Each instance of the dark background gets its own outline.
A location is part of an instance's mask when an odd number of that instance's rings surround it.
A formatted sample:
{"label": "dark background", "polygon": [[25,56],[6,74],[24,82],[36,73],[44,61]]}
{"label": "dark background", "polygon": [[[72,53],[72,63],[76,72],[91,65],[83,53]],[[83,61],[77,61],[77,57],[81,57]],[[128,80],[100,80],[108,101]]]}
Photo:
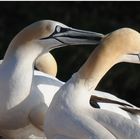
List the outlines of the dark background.
{"label": "dark background", "polygon": [[[140,32],[140,2],[82,2],[78,1],[76,2],[0,2],[0,58],[2,59],[9,44],[12,38],[22,29],[26,26],[36,21],[44,19],[49,19],[58,21],[72,27],[94,31],[99,32],[106,34],[116,29],[123,27],[130,27]],[[140,107],[140,66],[135,64],[130,64],[122,63],[113,67],[105,76],[101,81],[97,88],[99,90],[105,91],[109,92],[134,104]],[[78,70],[88,57],[94,47],[82,46],[78,46],[76,47],[70,47],[62,48],[52,51],[52,53],[55,57],[58,63],[58,73],[57,77],[61,80],[66,81],[70,78],[72,74]]]}

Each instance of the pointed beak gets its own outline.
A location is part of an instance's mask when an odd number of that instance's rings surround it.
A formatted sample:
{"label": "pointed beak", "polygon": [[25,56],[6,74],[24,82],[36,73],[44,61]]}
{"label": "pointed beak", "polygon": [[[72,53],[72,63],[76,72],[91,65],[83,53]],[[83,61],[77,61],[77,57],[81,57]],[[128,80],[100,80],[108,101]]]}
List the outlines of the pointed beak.
{"label": "pointed beak", "polygon": [[104,36],[104,35],[99,33],[87,31],[74,29],[72,28],[68,28],[70,29],[65,32],[58,33],[53,35],[52,37],[58,41],[64,44],[69,45],[75,45],[86,44],[93,45],[91,44],[95,45],[99,44],[101,40]]}

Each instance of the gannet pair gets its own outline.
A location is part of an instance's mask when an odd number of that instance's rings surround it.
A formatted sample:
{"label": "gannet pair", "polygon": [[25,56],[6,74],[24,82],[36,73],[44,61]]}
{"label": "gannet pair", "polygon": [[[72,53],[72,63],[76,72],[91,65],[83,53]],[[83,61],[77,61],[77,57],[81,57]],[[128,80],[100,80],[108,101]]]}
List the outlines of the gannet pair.
{"label": "gannet pair", "polygon": [[[88,59],[84,65],[58,90],[53,99],[48,109],[45,119],[45,125],[44,127],[47,138],[63,138],[67,139],[71,138],[86,139],[91,138],[102,139],[107,138],[112,139],[116,138],[123,139],[130,138],[128,139],[136,138],[140,138],[140,108],[135,107],[135,106],[108,93],[97,91],[95,89],[99,82],[109,69],[117,63],[126,61],[134,63],[140,63],[139,55],[140,53],[140,35],[137,31],[127,28],[122,28],[111,33],[107,35],[93,52]],[[91,107],[89,102],[91,99],[93,103]]]}
{"label": "gannet pair", "polygon": [[4,138],[45,138],[43,130],[44,118],[46,114],[47,109],[53,97],[56,92],[64,83],[57,79],[42,72],[34,71],[34,64],[37,57],[43,53],[48,52],[53,49],[70,45],[87,44],[98,44],[103,37],[103,35],[98,33],[79,30],[72,28],[58,22],[53,21],[49,20],[45,20],[34,23],[27,27],[17,34],[11,42],[7,50],[2,63],[0,66],[0,135]]}

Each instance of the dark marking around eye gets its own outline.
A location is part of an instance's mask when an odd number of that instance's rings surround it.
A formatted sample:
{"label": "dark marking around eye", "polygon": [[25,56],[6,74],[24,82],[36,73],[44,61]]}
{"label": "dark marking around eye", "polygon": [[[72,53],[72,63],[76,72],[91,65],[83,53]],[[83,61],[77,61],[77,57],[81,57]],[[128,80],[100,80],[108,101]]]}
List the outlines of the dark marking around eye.
{"label": "dark marking around eye", "polygon": [[55,29],[55,33],[61,33],[66,32],[70,30],[69,28],[64,28],[58,25],[57,25]]}
{"label": "dark marking around eye", "polygon": [[43,40],[51,37],[56,34],[61,33],[62,33],[66,32],[70,30],[70,28],[64,28],[58,25],[55,27],[55,30],[50,36],[42,38],[39,40]]}
{"label": "dark marking around eye", "polygon": [[57,31],[55,32],[59,32],[57,33],[61,32],[61,27],[60,26],[56,26],[55,30]]}

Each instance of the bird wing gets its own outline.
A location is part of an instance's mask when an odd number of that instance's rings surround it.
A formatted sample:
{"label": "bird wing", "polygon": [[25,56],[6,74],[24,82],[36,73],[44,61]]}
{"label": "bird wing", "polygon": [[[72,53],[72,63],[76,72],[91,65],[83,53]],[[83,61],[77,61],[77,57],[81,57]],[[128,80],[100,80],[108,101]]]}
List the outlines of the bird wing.
{"label": "bird wing", "polygon": [[92,101],[96,102],[95,101],[97,102],[108,103],[118,104],[124,106],[125,106],[134,107],[128,103],[121,102],[119,101],[113,100],[106,98],[99,97],[94,95],[92,95],[90,99],[91,103]]}
{"label": "bird wing", "polygon": [[131,106],[135,107],[137,107],[132,104],[124,100],[119,98],[114,95],[113,95],[110,93],[105,92],[96,90],[94,90],[92,94],[93,95],[100,97],[109,99],[117,101],[128,104]]}
{"label": "bird wing", "polygon": [[43,131],[43,128],[45,116],[48,108],[45,103],[42,103],[32,109],[30,113],[29,114],[29,119],[32,124],[36,127],[42,131]]}
{"label": "bird wing", "polygon": [[140,138],[140,125],[132,120],[129,119],[117,113],[106,110],[100,109],[94,109],[96,110],[92,111],[92,117],[103,126],[113,134],[116,138],[123,139],[127,139],[127,138],[131,139],[138,138],[136,139]]}
{"label": "bird wing", "polygon": [[[124,100],[122,100],[118,98],[115,96],[109,95],[109,98],[107,98],[108,96],[108,92],[107,95],[103,96],[104,95],[99,96],[99,97],[92,94],[90,101],[90,103],[94,102],[94,104],[93,105],[98,104],[99,108],[98,110],[98,108],[93,111],[94,110],[90,111],[93,113],[92,116],[94,119],[102,125],[108,130],[117,138],[140,138],[140,120],[139,116],[140,112],[140,108],[138,108],[130,104]],[[97,105],[92,107],[96,108]],[[96,95],[98,95],[97,93]]]}
{"label": "bird wing", "polygon": [[104,103],[109,104],[107,103],[114,104],[120,105],[118,106],[121,110],[122,109],[125,111],[134,115],[139,115],[140,113],[140,108],[137,108],[130,104],[126,102],[123,102],[111,99],[100,97],[93,95],[92,95],[90,99],[90,103],[92,107],[99,108],[100,108],[100,104],[99,106],[98,103]]}
{"label": "bird wing", "polygon": [[140,109],[139,108],[137,109],[133,108],[121,107],[120,108],[132,114],[139,115],[140,115]]}

